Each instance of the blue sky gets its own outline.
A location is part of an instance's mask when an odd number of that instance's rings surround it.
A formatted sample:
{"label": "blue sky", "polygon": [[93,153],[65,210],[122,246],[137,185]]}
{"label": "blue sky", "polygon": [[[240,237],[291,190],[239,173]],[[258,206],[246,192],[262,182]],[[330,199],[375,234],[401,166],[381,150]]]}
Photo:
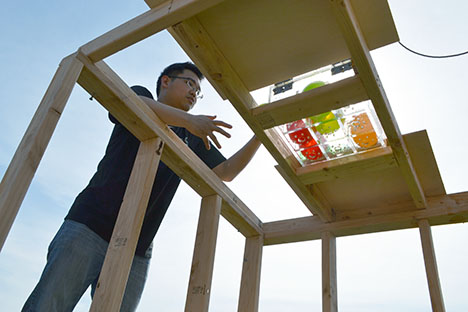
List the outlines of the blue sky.
{"label": "blue sky", "polygon": [[[52,0],[46,3],[13,1],[2,4],[0,15],[0,85],[2,97],[0,108],[0,175],[4,173],[25,130],[61,59],[92,39],[147,10],[144,1],[84,1],[67,2]],[[103,153],[112,128],[105,111],[80,88],[76,86],[46,152],[0,256],[0,299],[3,311],[18,311],[36,283],[43,268],[48,244],[59,227],[75,196],[86,185]],[[468,56],[441,60],[427,59],[411,54],[396,43],[373,52],[373,57],[402,133],[427,129],[447,193],[468,191],[465,128],[468,111],[466,92]],[[400,231],[338,238],[338,303],[341,311],[430,311],[430,305],[418,230]],[[139,311],[182,311],[184,305],[197,222],[200,199],[187,185],[182,184],[156,238],[151,270]],[[320,241],[265,247],[259,311],[271,312],[321,310]],[[466,14],[468,3],[461,0],[433,1],[413,0],[388,0],[401,41],[409,47],[428,54],[449,54],[468,50]],[[229,186],[264,222],[308,215],[307,210],[273,168],[275,163],[262,147],[249,167]],[[163,32],[107,59],[108,64],[130,85],[141,84],[153,91],[157,76],[166,65],[188,59],[168,33]],[[464,284],[467,274],[468,252],[459,246],[468,233],[467,224],[433,227],[435,246],[446,307],[448,311],[468,311]],[[226,221],[221,220],[218,241],[210,311],[236,311],[244,240]],[[218,114],[219,118],[233,124],[231,140],[221,138],[222,153],[229,156],[244,144],[252,133],[227,101],[222,101],[206,81],[202,85],[206,97],[195,108],[194,113]],[[88,292],[74,311],[88,311],[90,301]],[[281,195],[279,200],[271,196],[272,191]]]}

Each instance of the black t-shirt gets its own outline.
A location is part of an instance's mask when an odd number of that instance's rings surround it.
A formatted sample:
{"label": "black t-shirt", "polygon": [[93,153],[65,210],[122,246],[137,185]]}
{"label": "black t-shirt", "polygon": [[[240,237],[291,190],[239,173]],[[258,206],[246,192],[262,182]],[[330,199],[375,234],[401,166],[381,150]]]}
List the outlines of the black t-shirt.
{"label": "black t-shirt", "polygon": [[[96,172],[85,189],[78,195],[65,219],[69,219],[86,225],[109,243],[118,214],[138,150],[140,141],[113,117],[109,113],[109,118],[115,125],[104,156],[99,164]],[[180,182],[180,178],[161,161],[158,167],[142,227],[136,251],[137,255],[144,256],[155,235],[170,204]],[[206,149],[202,140],[192,134],[184,128],[176,127],[170,127],[209,168],[214,168],[225,160],[222,154],[212,145],[210,150]],[[131,88],[139,95],[153,98],[149,90],[140,86],[135,86]]]}

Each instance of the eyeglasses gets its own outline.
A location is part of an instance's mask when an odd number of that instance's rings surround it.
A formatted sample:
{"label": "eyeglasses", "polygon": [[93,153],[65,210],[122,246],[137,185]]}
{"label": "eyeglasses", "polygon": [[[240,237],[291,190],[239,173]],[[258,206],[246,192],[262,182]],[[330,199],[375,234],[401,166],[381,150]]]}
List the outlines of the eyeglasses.
{"label": "eyeglasses", "polygon": [[196,83],[195,80],[189,77],[176,76],[168,75],[169,78],[178,79],[176,78],[180,79],[185,80],[188,86],[195,92],[196,96],[197,99],[201,99],[203,98],[203,94],[202,94],[200,89],[198,88]]}

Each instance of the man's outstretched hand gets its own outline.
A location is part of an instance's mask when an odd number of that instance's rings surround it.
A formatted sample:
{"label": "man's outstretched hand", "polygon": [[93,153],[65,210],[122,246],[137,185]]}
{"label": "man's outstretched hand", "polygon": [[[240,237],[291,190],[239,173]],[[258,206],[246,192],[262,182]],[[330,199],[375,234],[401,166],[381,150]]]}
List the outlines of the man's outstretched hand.
{"label": "man's outstretched hand", "polygon": [[190,115],[187,126],[186,127],[188,131],[202,139],[207,149],[210,149],[210,144],[208,138],[209,137],[219,149],[221,146],[213,132],[217,132],[229,138],[232,136],[220,127],[224,127],[230,129],[233,127],[231,125],[220,120],[216,120],[216,116],[202,115]]}

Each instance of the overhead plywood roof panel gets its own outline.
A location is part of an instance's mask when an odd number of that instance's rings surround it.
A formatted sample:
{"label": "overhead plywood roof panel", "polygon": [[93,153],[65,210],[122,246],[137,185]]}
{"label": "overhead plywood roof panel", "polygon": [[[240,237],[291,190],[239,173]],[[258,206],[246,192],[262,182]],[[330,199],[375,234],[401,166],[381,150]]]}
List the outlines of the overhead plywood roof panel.
{"label": "overhead plywood roof panel", "polygon": [[[229,62],[233,66],[248,89],[254,90],[333,63],[350,58],[350,54],[335,19],[329,0],[254,0],[227,0],[197,15],[200,22]],[[387,2],[383,0],[353,0],[352,4],[368,46],[372,50],[399,40]]]}

